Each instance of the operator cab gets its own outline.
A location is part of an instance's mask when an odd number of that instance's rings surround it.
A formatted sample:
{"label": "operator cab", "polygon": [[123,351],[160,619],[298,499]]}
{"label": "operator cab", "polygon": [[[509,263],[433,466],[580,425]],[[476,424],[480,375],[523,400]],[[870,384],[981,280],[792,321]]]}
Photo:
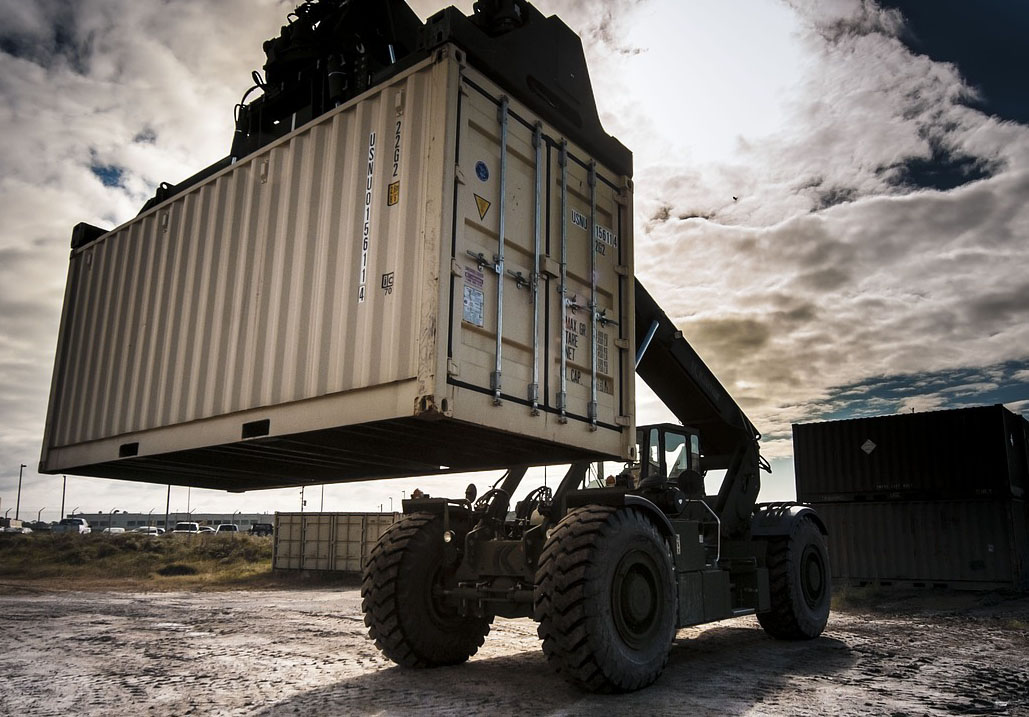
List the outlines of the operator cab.
{"label": "operator cab", "polygon": [[669,482],[673,483],[691,499],[703,499],[705,490],[701,462],[699,435],[695,431],[679,425],[666,423],[637,427],[638,454],[640,458],[640,471],[638,481],[640,487],[655,486]]}

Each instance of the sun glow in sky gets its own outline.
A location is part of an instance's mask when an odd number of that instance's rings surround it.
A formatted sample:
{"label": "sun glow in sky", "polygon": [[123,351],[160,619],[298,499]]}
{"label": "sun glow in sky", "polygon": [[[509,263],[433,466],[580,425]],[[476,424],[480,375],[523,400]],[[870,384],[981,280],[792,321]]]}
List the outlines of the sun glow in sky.
{"label": "sun glow in sky", "polygon": [[[792,497],[791,423],[999,402],[1025,414],[1029,408],[1029,118],[1024,82],[1013,69],[1029,66],[1025,42],[1029,10],[998,0],[971,4],[940,0],[929,15],[907,0],[752,0],[742,3],[706,0],[539,0],[541,11],[557,14],[582,37],[604,126],[635,153],[636,272],[764,434],[762,449],[776,468],[761,497],[770,500]],[[179,0],[173,13],[159,0],[0,1],[0,129],[0,492],[4,509],[13,504],[19,463],[28,464],[22,497],[22,517],[45,507],[44,518],[57,519],[61,478],[36,475],[66,271],[70,228],[80,221],[111,227],[132,217],[161,181],[178,181],[226,154],[232,134],[232,107],[264,60],[260,43],[275,34],[293,4],[271,0]],[[75,477],[69,480],[69,508],[143,510],[163,504],[165,487]],[[327,510],[373,510],[417,486],[434,494],[461,494],[467,477],[328,486]],[[193,489],[191,506],[208,511],[299,509],[299,489],[231,495]],[[666,420],[669,414],[642,384],[638,400],[639,422]],[[423,20],[442,5],[430,0],[411,2]],[[174,488],[171,509],[185,505],[186,488]],[[478,477],[480,490],[497,475]]]}

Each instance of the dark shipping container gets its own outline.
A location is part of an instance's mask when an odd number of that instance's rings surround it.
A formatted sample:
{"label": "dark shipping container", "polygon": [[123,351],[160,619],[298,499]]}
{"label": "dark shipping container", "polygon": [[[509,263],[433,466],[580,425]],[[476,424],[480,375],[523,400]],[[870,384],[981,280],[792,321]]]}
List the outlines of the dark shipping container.
{"label": "dark shipping container", "polygon": [[1029,422],[1000,405],[793,425],[793,437],[798,500],[809,503],[897,500],[933,500],[967,498],[1024,498],[1027,482],[1027,453],[1029,449]]}
{"label": "dark shipping container", "polygon": [[911,501],[822,503],[814,506],[829,530],[828,544],[834,582],[838,584],[867,584],[984,589],[997,588],[1029,589],[1029,539],[1025,501],[1009,500]]}

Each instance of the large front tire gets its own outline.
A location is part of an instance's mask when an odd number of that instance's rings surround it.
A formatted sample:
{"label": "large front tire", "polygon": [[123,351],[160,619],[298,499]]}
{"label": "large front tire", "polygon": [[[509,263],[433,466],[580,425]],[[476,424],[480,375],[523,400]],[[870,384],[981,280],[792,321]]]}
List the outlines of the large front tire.
{"label": "large front tire", "polygon": [[771,610],[757,615],[761,627],[774,638],[790,640],[812,639],[819,636],[826,626],[830,609],[831,589],[831,576],[829,560],[824,538],[816,524],[808,518],[801,518],[794,525],[789,536],[768,540],[767,559],[769,574]]}
{"label": "large front tire", "polygon": [[676,609],[674,572],[668,547],[653,523],[637,510],[603,506],[585,506],[571,510],[555,528],[544,547],[536,577],[534,608],[546,658],[564,678],[576,686],[596,692],[626,692],[642,688],[654,682],[664,669],[675,632]]}
{"label": "large front tire", "polygon": [[443,587],[446,568],[443,559],[443,529],[440,519],[432,514],[418,513],[403,517],[382,535],[369,556],[362,582],[362,607],[370,636],[385,655],[399,665],[407,667],[429,667],[460,664],[475,654],[490,630],[490,617],[463,616],[450,607],[437,592]]}

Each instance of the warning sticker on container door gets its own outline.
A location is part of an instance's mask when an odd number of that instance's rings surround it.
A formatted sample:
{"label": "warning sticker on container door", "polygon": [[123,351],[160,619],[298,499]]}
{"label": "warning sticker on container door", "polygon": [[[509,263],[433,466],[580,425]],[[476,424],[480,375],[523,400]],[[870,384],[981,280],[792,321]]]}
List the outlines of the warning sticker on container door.
{"label": "warning sticker on container door", "polygon": [[463,321],[474,325],[480,328],[484,326],[484,295],[482,290],[473,286],[465,285],[464,289],[463,304]]}
{"label": "warning sticker on container door", "polygon": [[477,194],[473,194],[481,221],[483,220],[491,207],[491,202],[482,197]]}

